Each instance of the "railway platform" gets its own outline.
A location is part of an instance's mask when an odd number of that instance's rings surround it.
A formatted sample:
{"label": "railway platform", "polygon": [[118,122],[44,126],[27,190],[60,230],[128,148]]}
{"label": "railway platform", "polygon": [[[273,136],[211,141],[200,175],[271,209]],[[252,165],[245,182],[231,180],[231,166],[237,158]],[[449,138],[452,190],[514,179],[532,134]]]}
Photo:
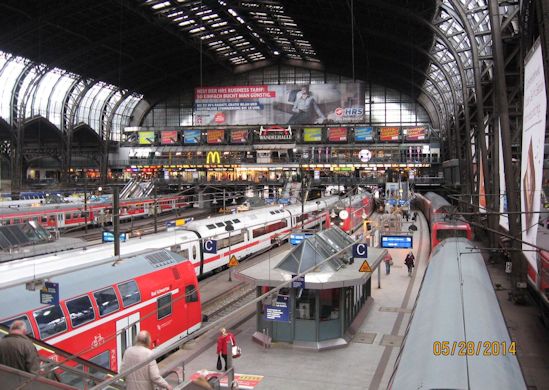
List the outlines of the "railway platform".
{"label": "railway platform", "polygon": [[[242,349],[242,357],[234,360],[235,374],[258,378],[254,386],[244,388],[271,389],[366,389],[386,388],[389,381],[398,352],[423,275],[425,271],[430,249],[427,224],[423,216],[419,216],[416,224],[418,229],[414,234],[414,254],[416,258],[416,267],[410,279],[403,261],[407,251],[400,249],[390,249],[394,264],[388,276],[382,269],[381,278],[381,288],[377,288],[377,276],[373,277],[372,297],[360,312],[364,319],[347,347],[319,352],[303,349],[288,343],[273,343],[270,349],[252,342],[252,335],[256,330],[255,317],[255,305],[249,308],[249,317],[238,324],[228,327],[236,334],[237,343]],[[216,361],[215,344],[218,332],[215,328],[207,333],[179,359],[184,363],[185,380],[191,378],[193,374],[204,370],[215,371]],[[222,280],[215,283],[215,288],[222,290],[226,282]],[[404,222],[403,231],[412,223]],[[208,298],[203,295],[203,302]]]}

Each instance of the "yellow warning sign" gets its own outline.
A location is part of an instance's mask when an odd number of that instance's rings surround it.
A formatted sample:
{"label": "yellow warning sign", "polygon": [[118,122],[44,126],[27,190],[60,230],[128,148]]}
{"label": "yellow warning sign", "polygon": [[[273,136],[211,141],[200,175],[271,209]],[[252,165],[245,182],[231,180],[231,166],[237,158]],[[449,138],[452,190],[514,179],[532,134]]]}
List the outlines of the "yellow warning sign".
{"label": "yellow warning sign", "polygon": [[359,270],[359,272],[372,272],[372,270],[367,260],[364,260],[364,261],[361,266]]}
{"label": "yellow warning sign", "polygon": [[228,265],[229,267],[233,267],[238,266],[239,263],[235,255],[232,255],[229,261]]}

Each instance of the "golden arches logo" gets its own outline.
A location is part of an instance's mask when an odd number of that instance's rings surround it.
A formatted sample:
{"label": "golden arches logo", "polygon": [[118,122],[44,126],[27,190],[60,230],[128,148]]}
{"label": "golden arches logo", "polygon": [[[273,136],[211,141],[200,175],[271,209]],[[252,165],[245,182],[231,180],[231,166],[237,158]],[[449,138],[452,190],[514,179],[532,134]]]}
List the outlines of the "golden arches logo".
{"label": "golden arches logo", "polygon": [[217,151],[211,151],[207,153],[206,163],[209,164],[220,164],[220,153]]}

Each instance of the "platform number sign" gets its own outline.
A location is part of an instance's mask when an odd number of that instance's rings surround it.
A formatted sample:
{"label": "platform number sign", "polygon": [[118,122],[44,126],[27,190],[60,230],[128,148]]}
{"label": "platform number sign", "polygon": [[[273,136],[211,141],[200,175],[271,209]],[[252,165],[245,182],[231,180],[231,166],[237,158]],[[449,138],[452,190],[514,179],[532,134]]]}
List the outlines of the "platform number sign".
{"label": "platform number sign", "polygon": [[355,243],[357,244],[353,244],[352,251],[352,257],[358,259],[364,259],[368,257],[367,252],[367,244],[363,243]]}
{"label": "platform number sign", "polygon": [[217,241],[215,240],[205,240],[203,246],[204,253],[215,254],[217,253]]}

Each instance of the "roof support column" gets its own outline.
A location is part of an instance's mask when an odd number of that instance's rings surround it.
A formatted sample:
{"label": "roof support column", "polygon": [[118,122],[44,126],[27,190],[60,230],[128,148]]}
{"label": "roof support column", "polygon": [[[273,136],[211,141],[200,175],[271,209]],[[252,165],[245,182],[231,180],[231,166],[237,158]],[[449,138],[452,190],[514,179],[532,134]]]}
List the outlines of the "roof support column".
{"label": "roof support column", "polygon": [[[493,44],[492,49],[494,64],[494,71],[496,98],[496,112],[499,117],[500,122],[502,147],[503,156],[500,156],[503,160],[505,174],[506,192],[508,198],[509,222],[509,226],[510,234],[517,239],[521,239],[521,231],[519,219],[520,214],[516,213],[519,209],[519,203],[517,186],[515,178],[513,174],[509,112],[507,96],[501,30],[499,8],[499,4],[497,0],[489,0],[489,12]],[[526,262],[521,251],[521,242],[512,239],[512,248],[517,249],[511,252],[511,256],[513,264],[512,271],[512,298],[516,303],[523,300],[526,289],[522,288],[518,288],[518,283],[526,285]],[[494,160],[494,164],[499,163]]]}

